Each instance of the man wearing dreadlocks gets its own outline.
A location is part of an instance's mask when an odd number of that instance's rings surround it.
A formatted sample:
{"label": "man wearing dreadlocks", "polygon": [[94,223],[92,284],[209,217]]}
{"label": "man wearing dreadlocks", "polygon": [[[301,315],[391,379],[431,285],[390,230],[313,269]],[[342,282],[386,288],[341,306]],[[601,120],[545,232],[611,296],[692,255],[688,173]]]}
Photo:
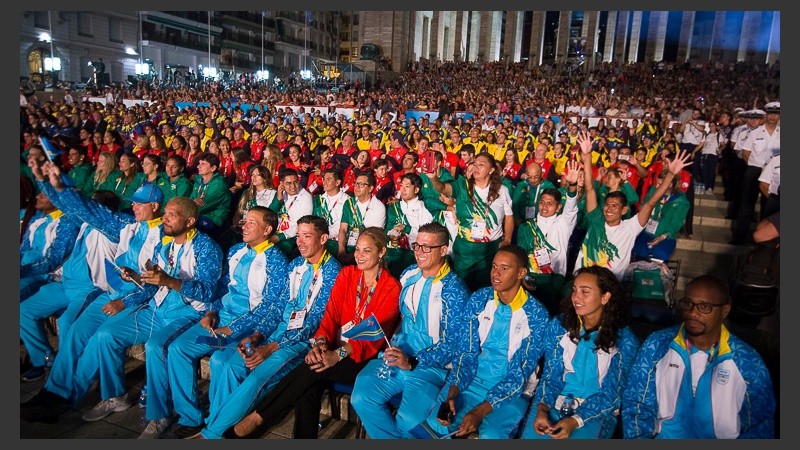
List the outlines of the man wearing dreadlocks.
{"label": "man wearing dreadlocks", "polygon": [[[588,229],[576,262],[575,270],[587,266],[598,265],[609,268],[621,281],[631,258],[631,253],[636,237],[646,226],[655,228],[658,224],[648,224],[651,213],[656,204],[670,187],[672,179],[684,168],[693,163],[687,161],[691,155],[682,150],[668,165],[669,172],[658,186],[655,193],[647,202],[643,204],[637,214],[626,220],[622,220],[629,208],[624,195],[620,192],[612,192],[607,195],[601,209],[597,208],[598,204],[591,177],[585,176],[586,205]],[[578,141],[581,149],[584,171],[588,174],[592,174],[592,140],[586,132],[579,134]]]}

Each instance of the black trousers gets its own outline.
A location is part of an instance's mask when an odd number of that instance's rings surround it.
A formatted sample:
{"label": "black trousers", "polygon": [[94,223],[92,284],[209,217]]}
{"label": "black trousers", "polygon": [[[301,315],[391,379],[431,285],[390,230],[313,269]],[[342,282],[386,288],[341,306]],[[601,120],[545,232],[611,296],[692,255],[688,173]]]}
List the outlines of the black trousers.
{"label": "black trousers", "polygon": [[325,371],[318,373],[311,370],[307,364],[302,363],[279,382],[256,408],[264,421],[261,428],[265,429],[279,422],[293,409],[295,414],[294,439],[314,439],[318,438],[320,412],[324,391],[335,383],[348,384],[353,385],[357,375],[369,360],[358,363],[347,357]]}
{"label": "black trousers", "polygon": [[742,181],[742,194],[733,234],[733,240],[736,241],[746,242],[750,233],[751,223],[754,217],[756,202],[760,196],[758,176],[760,176],[762,169],[754,166],[747,166]]}

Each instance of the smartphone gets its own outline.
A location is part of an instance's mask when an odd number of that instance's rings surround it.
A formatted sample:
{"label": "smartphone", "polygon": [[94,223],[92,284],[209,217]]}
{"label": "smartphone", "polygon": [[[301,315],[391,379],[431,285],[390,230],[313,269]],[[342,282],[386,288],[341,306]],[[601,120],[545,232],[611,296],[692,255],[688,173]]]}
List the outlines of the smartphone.
{"label": "smartphone", "polygon": [[550,432],[551,435],[559,433],[563,428],[561,425]]}
{"label": "smartphone", "polygon": [[151,259],[147,259],[145,263],[145,268],[147,271],[151,271],[155,270],[156,264],[155,265]]}
{"label": "smartphone", "polygon": [[454,414],[450,408],[449,402],[446,401],[441,403],[437,413],[437,418],[443,421],[451,422],[454,418]]}
{"label": "smartphone", "polygon": [[630,155],[627,155],[623,154],[618,156],[618,159],[622,161],[629,161],[630,159]]}
{"label": "smartphone", "polygon": [[435,154],[433,150],[429,150],[424,152],[420,158],[420,164],[421,168],[424,173],[433,173],[435,169]]}
{"label": "smartphone", "polygon": [[133,283],[140,287],[142,286],[142,283],[140,275],[134,270],[129,267],[124,266],[120,267],[121,271],[129,278],[131,279]]}

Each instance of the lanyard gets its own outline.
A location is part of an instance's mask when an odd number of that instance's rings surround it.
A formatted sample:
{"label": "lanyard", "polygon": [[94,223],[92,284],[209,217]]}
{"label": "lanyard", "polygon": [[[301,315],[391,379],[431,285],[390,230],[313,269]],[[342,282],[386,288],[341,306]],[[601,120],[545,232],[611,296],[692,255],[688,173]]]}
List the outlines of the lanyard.
{"label": "lanyard", "polygon": [[[322,272],[322,268],[331,256],[327,251],[325,251],[316,270],[313,269],[313,264],[307,261],[311,266],[311,270],[314,270],[312,279],[310,284],[309,284],[307,296],[306,297],[304,309],[308,312],[309,306],[312,302],[312,295],[314,290],[313,288],[318,278],[320,273]],[[299,286],[298,288],[298,295],[299,293]]]}
{"label": "lanyard", "polygon": [[328,207],[328,200],[329,196],[326,194],[320,198],[321,200],[321,205],[323,210],[324,218],[327,220],[329,224],[333,225],[333,218],[331,213],[337,206],[338,202],[341,198],[341,191],[337,195],[336,199],[331,207]]}
{"label": "lanyard", "polygon": [[365,280],[364,278],[363,271],[358,284],[357,289],[355,301],[356,303],[355,314],[355,318],[360,322],[363,318],[365,310],[371,301],[373,295],[379,280],[382,272],[382,268],[379,268],[378,273],[373,284],[368,293],[367,297],[364,301],[359,304],[361,298],[362,288]]}
{"label": "lanyard", "polygon": [[364,218],[367,214],[371,206],[372,195],[368,201],[366,209],[363,215],[362,215],[358,206],[359,203],[357,198],[353,198],[353,213],[355,221],[355,225],[360,229],[364,228]]}

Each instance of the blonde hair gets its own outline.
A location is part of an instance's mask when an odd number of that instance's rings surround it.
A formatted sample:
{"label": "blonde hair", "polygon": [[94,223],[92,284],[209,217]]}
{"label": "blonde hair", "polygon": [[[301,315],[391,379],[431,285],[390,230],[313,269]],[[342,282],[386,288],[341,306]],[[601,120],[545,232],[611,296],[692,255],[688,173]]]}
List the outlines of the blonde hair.
{"label": "blonde hair", "polygon": [[[95,185],[99,185],[105,182],[108,177],[116,168],[118,162],[115,153],[107,151],[102,151],[98,157],[98,161],[96,167],[93,178]],[[99,158],[103,156],[105,158]]]}

